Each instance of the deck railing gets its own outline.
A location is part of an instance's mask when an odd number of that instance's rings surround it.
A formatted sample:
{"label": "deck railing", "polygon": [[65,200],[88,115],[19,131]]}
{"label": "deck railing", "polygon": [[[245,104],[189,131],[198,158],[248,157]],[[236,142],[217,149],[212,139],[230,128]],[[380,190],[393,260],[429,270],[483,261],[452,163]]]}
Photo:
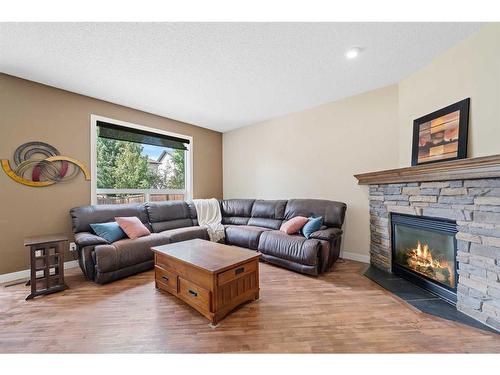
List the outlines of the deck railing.
{"label": "deck railing", "polygon": [[97,195],[97,204],[115,204],[140,203],[158,201],[185,200],[187,195],[185,190],[181,189],[97,189],[96,193]]}

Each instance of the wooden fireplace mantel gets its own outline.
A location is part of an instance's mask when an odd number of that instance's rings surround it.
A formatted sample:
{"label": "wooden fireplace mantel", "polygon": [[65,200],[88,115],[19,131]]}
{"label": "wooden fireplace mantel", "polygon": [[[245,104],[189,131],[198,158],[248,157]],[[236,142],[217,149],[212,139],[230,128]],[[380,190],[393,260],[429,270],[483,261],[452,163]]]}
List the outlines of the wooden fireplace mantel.
{"label": "wooden fireplace mantel", "polygon": [[472,158],[442,162],[410,167],[372,172],[359,174],[354,175],[360,185],[381,184],[409,182],[421,182],[472,179],[489,178],[500,177],[500,154],[489,156]]}

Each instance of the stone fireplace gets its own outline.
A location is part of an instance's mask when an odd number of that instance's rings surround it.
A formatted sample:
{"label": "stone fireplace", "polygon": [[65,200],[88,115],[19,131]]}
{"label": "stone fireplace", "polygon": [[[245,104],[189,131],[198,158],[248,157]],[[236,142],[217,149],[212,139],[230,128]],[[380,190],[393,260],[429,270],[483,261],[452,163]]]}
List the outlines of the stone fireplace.
{"label": "stone fireplace", "polygon": [[[448,292],[440,295],[455,304],[458,310],[495,329],[500,331],[500,155],[496,156],[461,160],[407,168],[356,175],[360,184],[369,184],[370,226],[370,261],[373,266],[385,271],[403,274],[410,279],[412,275],[434,284]],[[437,235],[437,231],[417,225],[417,231],[412,234],[407,225],[413,218],[422,218],[426,221],[441,221],[453,234],[451,238],[445,234]],[[395,237],[399,239],[398,248],[393,248]],[[438,294],[430,286],[416,283]]]}

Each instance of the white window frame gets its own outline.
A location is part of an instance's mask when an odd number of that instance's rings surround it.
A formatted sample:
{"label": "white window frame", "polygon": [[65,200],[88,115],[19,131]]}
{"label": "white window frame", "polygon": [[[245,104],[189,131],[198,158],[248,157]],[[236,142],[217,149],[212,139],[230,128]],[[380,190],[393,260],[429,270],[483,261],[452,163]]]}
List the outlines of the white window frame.
{"label": "white window frame", "polygon": [[[90,119],[91,177],[91,204],[97,204],[97,194],[144,194],[147,202],[151,194],[183,194],[185,200],[191,200],[193,197],[192,191],[193,183],[193,137],[186,135],[149,127],[119,120],[105,117],[99,115],[91,114]],[[185,171],[185,189],[97,189],[97,125],[98,121],[111,123],[128,128],[141,130],[189,140],[191,142],[187,145],[185,165],[188,168]]]}

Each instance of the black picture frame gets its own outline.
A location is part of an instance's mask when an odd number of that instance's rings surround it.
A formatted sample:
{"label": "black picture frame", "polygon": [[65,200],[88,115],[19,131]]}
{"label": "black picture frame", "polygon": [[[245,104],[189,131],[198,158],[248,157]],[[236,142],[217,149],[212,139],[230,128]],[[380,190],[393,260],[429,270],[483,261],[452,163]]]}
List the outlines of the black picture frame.
{"label": "black picture frame", "polygon": [[[468,124],[469,116],[470,98],[467,98],[424,116],[414,120],[413,129],[412,156],[412,166],[434,163],[453,160],[462,159],[467,158],[468,133]],[[421,146],[419,144],[421,126],[431,121],[452,113],[458,111],[459,111],[458,140],[458,148],[455,156],[447,158],[443,158],[436,160],[419,162],[419,151]]]}

